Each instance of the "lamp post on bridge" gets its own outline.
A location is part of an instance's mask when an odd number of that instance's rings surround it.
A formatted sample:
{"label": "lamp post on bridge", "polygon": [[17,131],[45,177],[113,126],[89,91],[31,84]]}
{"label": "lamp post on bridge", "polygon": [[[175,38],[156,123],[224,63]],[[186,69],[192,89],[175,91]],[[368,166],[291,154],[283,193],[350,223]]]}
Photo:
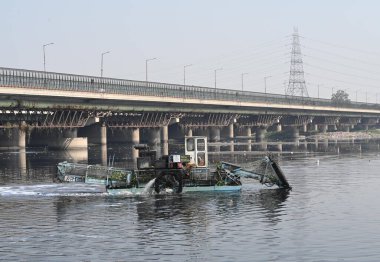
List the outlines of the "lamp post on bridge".
{"label": "lamp post on bridge", "polygon": [[184,86],[186,86],[186,68],[192,66],[192,64],[188,64],[184,66],[184,81],[183,79],[184,83]]}
{"label": "lamp post on bridge", "polygon": [[214,83],[215,93],[215,97],[216,99],[216,95],[217,81],[217,71],[223,70],[223,68],[218,68],[214,70]]}
{"label": "lamp post on bridge", "polygon": [[216,82],[217,78],[217,71],[223,70],[223,68],[218,68],[214,70],[214,84],[215,90],[216,92],[216,88],[217,84],[216,85],[217,81]]}
{"label": "lamp post on bridge", "polygon": [[111,52],[109,51],[105,52],[104,51],[101,55],[101,77],[103,77],[103,57],[105,54],[109,54]]}
{"label": "lamp post on bridge", "polygon": [[146,82],[148,82],[148,62],[154,60],[158,59],[156,58],[149,58],[151,59],[147,59],[145,60],[146,64]]}
{"label": "lamp post on bridge", "polygon": [[266,95],[267,92],[267,86],[266,81],[267,79],[273,77],[271,76],[265,76],[264,79],[264,85],[265,91],[264,89]]}
{"label": "lamp post on bridge", "polygon": [[46,72],[46,57],[45,50],[46,46],[52,45],[54,44],[52,41],[51,43],[45,44],[43,46],[43,56],[44,68],[44,72]]}
{"label": "lamp post on bridge", "polygon": [[241,77],[242,91],[244,91],[244,75],[248,75],[248,73],[243,73],[242,72]]}

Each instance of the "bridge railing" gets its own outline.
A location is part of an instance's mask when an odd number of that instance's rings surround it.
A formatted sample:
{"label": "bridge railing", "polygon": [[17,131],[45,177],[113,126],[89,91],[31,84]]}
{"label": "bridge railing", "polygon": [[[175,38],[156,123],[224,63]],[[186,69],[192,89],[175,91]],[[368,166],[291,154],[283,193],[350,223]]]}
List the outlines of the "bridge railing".
{"label": "bridge railing", "polygon": [[[118,94],[148,96],[156,96],[163,97],[217,100],[225,101],[275,103],[301,105],[329,106],[333,105],[330,99],[325,99],[283,95],[225,89],[219,89],[206,87],[150,82],[120,79],[78,75],[48,72],[8,68],[4,68],[0,67],[0,86],[31,88],[35,89],[58,90]],[[358,108],[380,108],[378,104],[351,102],[350,104],[346,104],[345,107]]]}

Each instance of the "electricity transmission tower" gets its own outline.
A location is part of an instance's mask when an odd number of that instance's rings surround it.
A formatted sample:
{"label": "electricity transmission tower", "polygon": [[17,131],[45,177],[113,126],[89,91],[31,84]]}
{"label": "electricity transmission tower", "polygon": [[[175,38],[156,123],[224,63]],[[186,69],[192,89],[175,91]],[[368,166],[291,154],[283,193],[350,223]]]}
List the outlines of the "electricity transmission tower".
{"label": "electricity transmission tower", "polygon": [[303,63],[300,44],[298,30],[295,26],[292,37],[293,39],[292,43],[291,60],[289,80],[288,86],[286,90],[286,95],[293,96],[309,97],[304,76]]}

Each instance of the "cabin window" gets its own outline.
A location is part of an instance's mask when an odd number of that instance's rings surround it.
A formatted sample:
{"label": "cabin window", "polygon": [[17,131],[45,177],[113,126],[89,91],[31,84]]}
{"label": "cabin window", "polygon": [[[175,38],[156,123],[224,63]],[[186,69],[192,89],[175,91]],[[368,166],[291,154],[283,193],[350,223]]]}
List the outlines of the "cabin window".
{"label": "cabin window", "polygon": [[207,150],[205,148],[205,139],[198,139],[197,142],[197,150],[199,151],[203,151]]}
{"label": "cabin window", "polygon": [[205,166],[205,153],[198,153],[197,156],[197,165],[201,167],[204,166]]}
{"label": "cabin window", "polygon": [[190,138],[188,139],[187,140],[187,151],[194,151],[194,138]]}

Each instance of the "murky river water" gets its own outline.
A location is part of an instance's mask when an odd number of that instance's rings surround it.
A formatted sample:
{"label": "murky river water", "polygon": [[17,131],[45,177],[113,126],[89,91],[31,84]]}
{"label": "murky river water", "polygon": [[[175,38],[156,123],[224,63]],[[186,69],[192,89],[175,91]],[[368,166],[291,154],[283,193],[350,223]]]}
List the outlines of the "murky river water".
{"label": "murky river water", "polygon": [[[277,152],[283,170],[294,189],[290,192],[269,189],[258,191],[247,182],[240,193],[197,193],[178,195],[142,196],[134,197],[66,194],[61,185],[53,184],[56,162],[69,159],[81,162],[99,162],[101,151],[94,148],[88,152],[50,152],[45,150],[9,151],[0,151],[0,260],[9,261],[205,261],[380,261],[380,153],[378,140],[360,143],[325,143],[321,145],[307,144],[301,146],[283,145],[281,153]],[[209,155],[212,160],[225,159],[246,164],[258,157],[251,153],[234,153],[222,152]],[[123,148],[108,148],[108,155],[116,154],[116,165],[132,165],[128,154],[122,155]]]}

